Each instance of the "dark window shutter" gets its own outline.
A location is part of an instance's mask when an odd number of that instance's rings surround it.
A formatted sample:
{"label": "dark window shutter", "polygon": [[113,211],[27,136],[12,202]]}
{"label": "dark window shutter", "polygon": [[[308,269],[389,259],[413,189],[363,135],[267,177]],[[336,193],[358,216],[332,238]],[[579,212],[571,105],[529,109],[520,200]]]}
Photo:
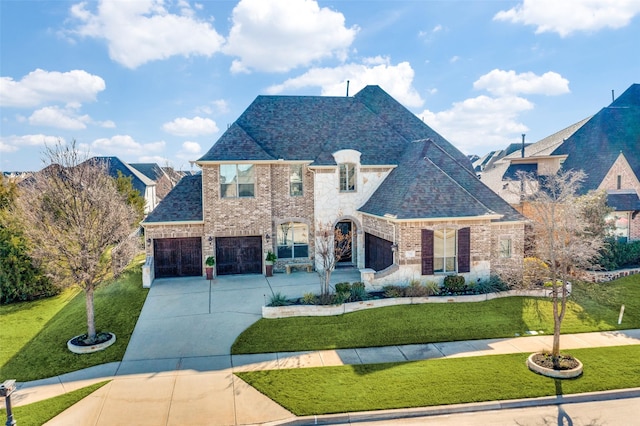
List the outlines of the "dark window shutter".
{"label": "dark window shutter", "polygon": [[470,228],[466,227],[458,230],[458,272],[461,273],[470,272]]}
{"label": "dark window shutter", "polygon": [[434,275],[434,262],[433,258],[434,248],[434,232],[431,230],[423,229],[421,235],[421,245],[422,275]]}

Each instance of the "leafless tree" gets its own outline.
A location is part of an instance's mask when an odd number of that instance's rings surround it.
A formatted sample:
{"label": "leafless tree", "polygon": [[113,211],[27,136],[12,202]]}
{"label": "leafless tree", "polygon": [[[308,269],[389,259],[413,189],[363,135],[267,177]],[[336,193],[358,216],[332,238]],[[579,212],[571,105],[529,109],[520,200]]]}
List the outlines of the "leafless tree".
{"label": "leafless tree", "polygon": [[[79,153],[75,141],[67,145],[60,143],[45,149],[44,159],[49,165],[22,185],[18,202],[20,212],[26,223],[26,233],[32,244],[32,257],[38,260],[52,278],[61,285],[76,285],[82,288],[85,294],[87,322],[87,343],[96,340],[93,297],[96,286],[114,271],[111,259],[111,248],[127,238],[134,228],[136,214],[116,188],[115,180],[108,175],[104,166],[94,162],[86,161],[87,156]],[[128,262],[115,262],[121,265]]]}
{"label": "leafless tree", "polygon": [[[530,174],[521,174],[519,177],[523,183],[524,194],[523,201],[527,204],[535,238],[535,253],[549,268],[549,277],[551,284],[554,325],[552,356],[555,366],[559,368],[560,346],[560,333],[561,325],[566,313],[568,292],[567,285],[578,270],[593,267],[604,242],[604,234],[593,226],[594,220],[588,216],[592,210],[585,207],[593,205],[578,197],[577,193],[586,176],[583,171],[561,171],[554,175],[537,177]],[[595,197],[598,203],[603,203],[605,198]],[[597,211],[606,211],[600,207]]]}
{"label": "leafless tree", "polygon": [[352,230],[345,234],[343,234],[339,227],[334,227],[332,224],[319,221],[316,225],[316,255],[319,262],[315,265],[320,278],[321,284],[321,294],[324,298],[330,294],[330,282],[331,274],[340,260],[351,252],[352,238]]}

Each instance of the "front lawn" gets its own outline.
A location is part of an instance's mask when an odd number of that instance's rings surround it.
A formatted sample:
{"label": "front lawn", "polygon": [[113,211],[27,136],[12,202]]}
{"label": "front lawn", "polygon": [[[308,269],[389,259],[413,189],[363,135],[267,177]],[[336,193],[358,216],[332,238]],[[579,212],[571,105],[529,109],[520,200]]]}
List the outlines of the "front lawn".
{"label": "front lawn", "polygon": [[[549,299],[522,297],[511,297],[483,302],[469,303],[406,305],[381,308],[328,317],[300,317],[276,319],[260,319],[239,336],[232,346],[232,354],[298,351],[382,346],[507,337],[525,335],[528,330],[553,334],[552,304]],[[594,284],[574,283],[569,309],[562,325],[562,333],[574,333],[636,328],[640,328],[640,274],[623,278],[607,284]],[[622,324],[617,324],[621,304],[627,305]]]}
{"label": "front lawn", "polygon": [[[42,425],[82,399],[88,396],[109,382],[110,381],[104,381],[45,400],[22,406],[12,408],[14,419],[19,426],[38,426]],[[6,419],[6,409],[0,409],[0,419]]]}
{"label": "front lawn", "polygon": [[50,377],[104,363],[121,360],[123,356],[148,292],[141,284],[141,260],[139,256],[116,281],[99,287],[94,296],[96,325],[97,331],[110,331],[116,334],[117,340],[115,344],[101,352],[80,355],[71,353],[66,346],[67,340],[77,335],[86,333],[86,314],[84,292],[77,290],[68,290],[53,298],[0,306],[0,316],[3,322],[0,331],[0,380],[13,379],[20,381],[27,381]]}
{"label": "front lawn", "polygon": [[640,387],[640,364],[632,360],[640,360],[640,345],[574,350],[570,352],[584,363],[584,372],[580,378],[569,380],[554,380],[528,371],[525,361],[529,354],[516,354],[461,358],[436,359],[414,362],[260,371],[235,373],[241,378],[261,392],[298,416],[431,406],[573,394],[587,392]]}

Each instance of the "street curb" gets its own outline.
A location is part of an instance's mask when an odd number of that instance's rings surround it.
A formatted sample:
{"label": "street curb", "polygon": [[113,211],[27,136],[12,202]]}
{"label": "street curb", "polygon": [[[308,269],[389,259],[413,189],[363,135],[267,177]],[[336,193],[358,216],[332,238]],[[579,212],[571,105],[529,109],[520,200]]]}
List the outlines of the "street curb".
{"label": "street curb", "polygon": [[299,417],[263,424],[267,426],[298,426],[348,424],[369,421],[382,421],[443,415],[523,408],[601,401],[640,397],[640,388],[627,389],[554,396],[527,399],[496,401],[491,401],[475,403],[405,409],[360,412],[324,415]]}

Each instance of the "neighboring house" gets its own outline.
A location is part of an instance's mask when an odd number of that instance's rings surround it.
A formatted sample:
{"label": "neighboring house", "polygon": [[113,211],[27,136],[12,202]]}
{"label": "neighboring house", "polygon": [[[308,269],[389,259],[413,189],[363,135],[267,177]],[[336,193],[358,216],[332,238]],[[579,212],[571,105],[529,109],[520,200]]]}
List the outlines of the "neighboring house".
{"label": "neighboring house", "polygon": [[148,259],[155,277],[201,275],[204,257],[215,254],[217,274],[263,273],[265,252],[273,250],[279,257],[274,269],[282,271],[285,265],[297,263],[316,263],[315,234],[320,224],[352,232],[352,251],[340,263],[361,269],[362,281],[371,286],[406,282],[411,279],[441,281],[446,274],[461,274],[471,281],[488,278],[507,264],[522,261],[524,240],[524,218],[478,179],[468,158],[377,86],[368,86],[352,97],[290,96],[259,96],[196,163],[203,170],[201,175],[184,177],[144,222]]}
{"label": "neighboring house", "polygon": [[616,224],[616,235],[622,239],[633,240],[640,239],[640,150],[640,84],[633,84],[607,107],[603,108],[598,113],[536,143],[525,148],[524,155],[518,152],[509,155],[494,163],[481,174],[481,180],[511,204],[517,207],[520,203],[518,171],[530,172],[540,176],[553,174],[560,170],[583,170],[588,176],[581,189],[581,193],[599,189],[608,191],[607,202],[615,211],[612,217]]}
{"label": "neighboring house", "polygon": [[161,167],[156,163],[129,163],[129,165],[154,182],[156,186],[155,190],[156,194],[157,202],[160,202],[180,180],[184,175],[184,173],[175,170],[171,167]]}
{"label": "neighboring house", "polygon": [[93,157],[86,161],[105,165],[110,176],[117,178],[120,172],[123,176],[131,178],[133,188],[139,192],[145,199],[145,214],[147,214],[155,208],[158,202],[156,195],[156,183],[151,179],[146,176],[131,165],[126,163],[115,157]]}

